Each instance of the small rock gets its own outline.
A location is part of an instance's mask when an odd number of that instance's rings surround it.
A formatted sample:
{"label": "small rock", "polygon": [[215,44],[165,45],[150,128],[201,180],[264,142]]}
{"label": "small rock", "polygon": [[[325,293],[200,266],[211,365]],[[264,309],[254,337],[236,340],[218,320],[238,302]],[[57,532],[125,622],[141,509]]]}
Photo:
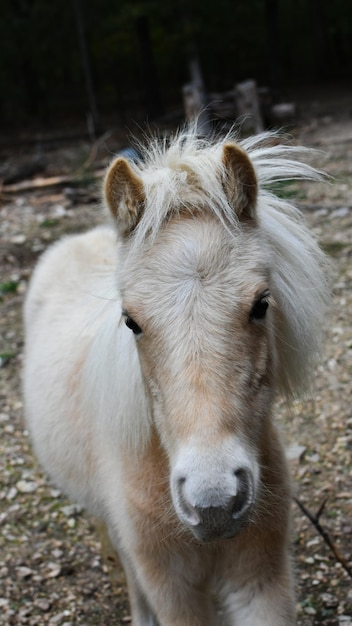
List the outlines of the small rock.
{"label": "small rock", "polygon": [[328,209],[326,208],[322,208],[315,211],[315,215],[321,217],[328,215]]}
{"label": "small rock", "polygon": [[43,243],[41,242],[36,242],[32,247],[32,251],[36,253],[41,252],[43,251],[45,247]]}
{"label": "small rock", "polygon": [[304,613],[306,613],[308,615],[316,615],[316,610],[312,607],[305,607],[304,609]]}
{"label": "small rock", "polygon": [[49,571],[47,574],[47,578],[55,578],[59,576],[61,572],[61,567],[59,564],[55,563],[50,563],[49,561],[48,565]]}
{"label": "small rock", "polygon": [[27,282],[22,280],[22,281],[19,282],[17,289],[17,294],[19,294],[23,295],[26,293],[28,284],[27,283]]}
{"label": "small rock", "polygon": [[35,572],[31,569],[25,566],[20,566],[16,568],[16,573],[18,577],[19,578],[24,580],[30,578],[34,573]]}
{"label": "small rock", "polygon": [[331,594],[327,593],[322,593],[321,598],[323,603],[326,608],[336,608],[339,604],[339,603],[338,599]]}
{"label": "small rock", "polygon": [[54,558],[58,559],[63,556],[63,551],[61,549],[57,548],[53,550],[52,549],[52,554]]}
{"label": "small rock", "polygon": [[61,620],[65,620],[65,617],[69,616],[70,612],[66,610],[62,611],[64,612],[58,613],[58,614],[51,617],[50,616],[49,626],[53,624],[60,624],[60,626],[72,626],[72,622],[63,621]]}
{"label": "small rock", "polygon": [[37,598],[34,602],[34,606],[35,606],[44,612],[46,612],[50,610],[51,606],[51,604],[47,599],[43,598]]}
{"label": "small rock", "polygon": [[13,500],[17,495],[17,489],[15,487],[11,487],[13,488],[10,488],[6,496],[6,499],[9,501]]}
{"label": "small rock", "polygon": [[17,490],[21,493],[31,493],[35,492],[38,486],[36,482],[32,481],[21,480],[16,483]]}
{"label": "small rock", "polygon": [[20,245],[24,243],[26,240],[26,238],[24,234],[19,234],[14,236],[10,239],[11,243]]}
{"label": "small rock", "polygon": [[51,497],[57,499],[55,498],[59,498],[61,495],[61,491],[58,489],[51,489],[50,493]]}
{"label": "small rock", "polygon": [[66,211],[65,207],[59,204],[57,204],[52,208],[51,213],[52,218],[60,218],[66,215],[67,211]]}
{"label": "small rock", "polygon": [[333,218],[331,219],[338,217],[345,217],[349,215],[349,213],[350,209],[347,207],[341,207],[336,209],[331,213],[330,217]]}
{"label": "small rock", "polygon": [[286,456],[289,462],[290,461],[301,461],[306,451],[306,447],[301,445],[296,444],[298,445],[293,444],[286,449]]}
{"label": "small rock", "polygon": [[318,537],[314,537],[314,538],[306,542],[306,547],[309,548],[313,546],[318,545],[320,542],[320,538]]}
{"label": "small rock", "polygon": [[75,516],[81,513],[82,509],[79,505],[75,504],[71,504],[73,505],[69,505],[61,507],[61,511],[65,516],[70,517]]}
{"label": "small rock", "polygon": [[[26,618],[30,615],[31,611],[31,607],[29,606],[25,606],[19,610],[19,617],[21,618]],[[21,623],[25,623],[28,621],[22,619],[21,622]]]}
{"label": "small rock", "polygon": [[37,574],[33,576],[32,580],[36,583],[41,584],[43,580],[43,577],[38,574]]}

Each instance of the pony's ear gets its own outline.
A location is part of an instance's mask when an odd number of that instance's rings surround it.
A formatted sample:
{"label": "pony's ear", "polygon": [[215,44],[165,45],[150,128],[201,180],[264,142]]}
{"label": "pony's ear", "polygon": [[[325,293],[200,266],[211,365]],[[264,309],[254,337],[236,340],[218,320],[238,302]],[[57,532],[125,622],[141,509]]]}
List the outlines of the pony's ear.
{"label": "pony's ear", "polygon": [[253,165],[250,160],[245,151],[236,144],[228,143],[223,146],[222,162],[225,167],[224,186],[225,192],[231,205],[239,218],[255,218],[257,194],[257,180]]}
{"label": "pony's ear", "polygon": [[104,187],[104,192],[106,201],[112,215],[115,218],[118,229],[122,236],[127,236],[133,231],[140,219],[145,199],[144,189],[142,180],[133,170],[127,161],[124,158],[120,157],[113,161],[108,170],[105,178]]}

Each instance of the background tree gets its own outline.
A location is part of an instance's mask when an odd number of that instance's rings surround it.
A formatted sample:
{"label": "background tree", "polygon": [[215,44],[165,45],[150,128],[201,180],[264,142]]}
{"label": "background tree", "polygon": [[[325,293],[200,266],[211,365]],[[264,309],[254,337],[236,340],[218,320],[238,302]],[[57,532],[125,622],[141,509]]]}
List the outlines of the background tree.
{"label": "background tree", "polygon": [[[196,48],[206,86],[209,91],[220,91],[232,88],[236,82],[253,77],[261,85],[271,85],[283,93],[286,87],[294,83],[311,83],[324,80],[349,79],[352,67],[352,4],[339,0],[333,3],[321,0],[217,0],[216,4],[207,0],[170,0],[166,3],[153,0],[80,0],[85,26],[85,40],[91,75],[94,79],[96,106],[103,118],[112,114],[117,121],[154,117],[182,106],[181,87],[189,78],[189,58],[190,42]],[[93,107],[89,105],[73,2],[51,3],[46,0],[2,0],[2,18],[0,22],[0,80],[2,96],[0,100],[1,123],[5,128],[66,123],[79,118],[85,121],[87,112]]]}

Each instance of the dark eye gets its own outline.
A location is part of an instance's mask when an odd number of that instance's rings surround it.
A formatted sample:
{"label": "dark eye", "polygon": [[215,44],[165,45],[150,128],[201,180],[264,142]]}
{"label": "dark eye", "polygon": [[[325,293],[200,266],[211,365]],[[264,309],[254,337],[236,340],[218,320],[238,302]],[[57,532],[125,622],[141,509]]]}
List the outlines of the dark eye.
{"label": "dark eye", "polygon": [[125,320],[125,323],[128,328],[132,330],[132,332],[136,335],[140,335],[142,332],[142,330],[138,324],[129,316],[127,316]]}
{"label": "dark eye", "polygon": [[259,298],[255,301],[252,307],[250,314],[250,321],[255,320],[261,320],[265,318],[269,303],[270,294],[269,290],[267,290],[261,294]]}

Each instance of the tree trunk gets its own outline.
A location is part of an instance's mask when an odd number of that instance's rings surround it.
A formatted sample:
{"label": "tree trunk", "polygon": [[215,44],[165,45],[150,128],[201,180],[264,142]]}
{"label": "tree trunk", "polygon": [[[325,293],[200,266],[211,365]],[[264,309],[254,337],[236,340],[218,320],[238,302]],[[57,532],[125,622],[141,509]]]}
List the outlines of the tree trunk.
{"label": "tree trunk", "polygon": [[311,29],[314,46],[315,62],[317,77],[321,79],[329,76],[331,72],[332,61],[329,52],[329,48],[325,26],[324,7],[322,0],[309,0],[309,4],[311,25]]}
{"label": "tree trunk", "polygon": [[136,27],[140,50],[141,62],[141,70],[144,93],[146,113],[149,119],[154,119],[163,114],[163,109],[162,104],[158,80],[153,55],[152,44],[150,36],[150,30],[147,16],[140,16],[136,21]]}
{"label": "tree trunk", "polygon": [[77,28],[81,51],[83,68],[85,77],[86,87],[90,111],[90,119],[88,125],[88,130],[92,132],[95,139],[100,131],[100,124],[92,75],[91,62],[88,48],[83,16],[80,0],[73,0],[76,18]]}
{"label": "tree trunk", "polygon": [[279,99],[282,86],[282,73],[281,60],[280,42],[278,18],[279,17],[278,4],[278,0],[266,0],[266,19],[267,25],[268,47],[269,75],[269,80],[274,99],[275,100]]}

